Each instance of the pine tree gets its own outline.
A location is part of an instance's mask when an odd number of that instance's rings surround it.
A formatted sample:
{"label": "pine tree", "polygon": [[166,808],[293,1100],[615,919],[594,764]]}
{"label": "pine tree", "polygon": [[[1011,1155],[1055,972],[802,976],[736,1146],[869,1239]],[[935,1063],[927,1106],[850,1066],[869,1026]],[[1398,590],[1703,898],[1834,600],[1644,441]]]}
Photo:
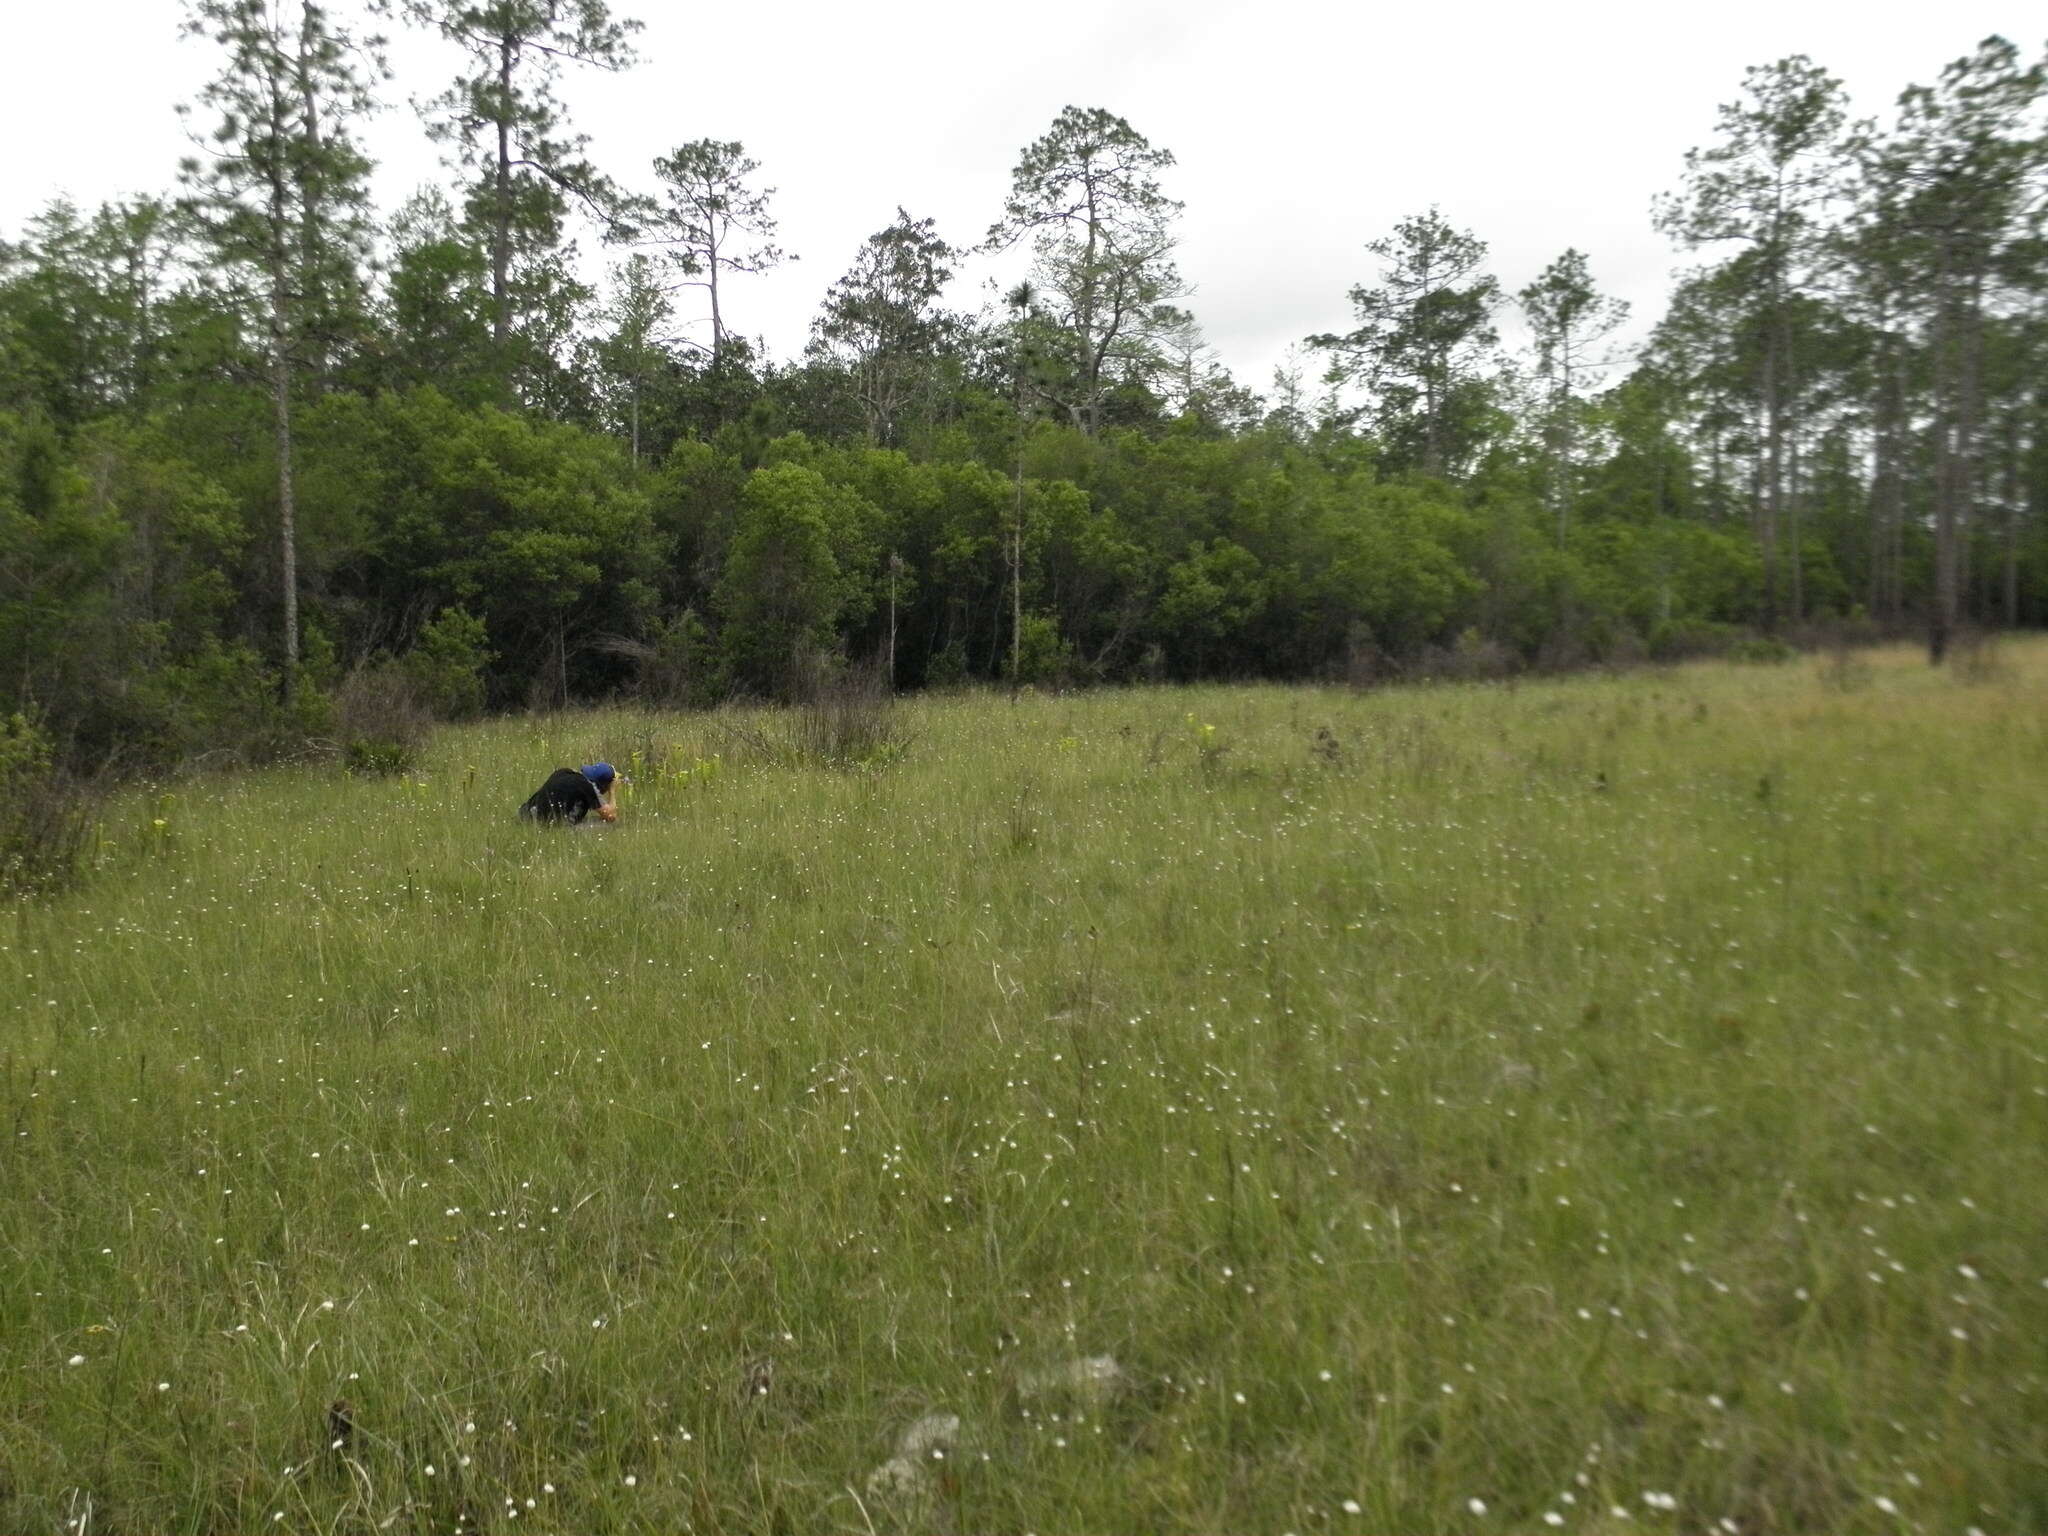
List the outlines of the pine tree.
{"label": "pine tree", "polygon": [[848,272],[831,286],[813,330],[813,347],[845,368],[865,418],[869,438],[878,445],[894,444],[902,415],[918,392],[933,386],[940,355],[950,343],[957,324],[936,306],[951,275],[956,254],[937,234],[932,219],[914,220],[900,207],[894,222],[865,241]]}
{"label": "pine tree", "polygon": [[689,142],[655,161],[654,169],[664,185],[664,203],[650,220],[649,237],[669,249],[684,286],[701,286],[707,291],[713,337],[708,352],[714,387],[722,387],[732,340],[722,306],[721,274],[754,274],[770,270],[789,257],[772,243],[778,224],[768,210],[775,188],[755,188],[749,180],[760,168],[739,142],[706,139]]}
{"label": "pine tree", "polygon": [[629,233],[636,205],[587,158],[588,138],[572,130],[556,87],[567,64],[618,73],[638,62],[630,40],[641,24],[614,18],[604,0],[400,0],[405,15],[457,44],[467,56],[468,66],[447,91],[424,106],[432,136],[450,145],[472,176],[465,209],[470,229],[487,250],[493,362],[506,398],[546,399],[554,356],[572,328],[574,309],[589,297],[570,266],[565,229],[572,202],[596,221],[609,239]]}
{"label": "pine tree", "polygon": [[1578,390],[1613,360],[1601,349],[1628,317],[1628,303],[1597,293],[1585,255],[1569,248],[1517,296],[1532,331],[1537,377],[1543,389],[1541,432],[1544,446],[1546,493],[1561,546],[1566,540],[1575,481],[1578,419],[1583,406]]}
{"label": "pine tree", "polygon": [[1486,374],[1499,339],[1491,318],[1501,298],[1498,282],[1483,270],[1489,248],[1469,232],[1455,229],[1434,208],[1398,223],[1392,235],[1366,246],[1384,265],[1379,287],[1356,286],[1349,293],[1359,324],[1351,333],[1311,336],[1309,344],[1332,354],[1331,378],[1339,382],[1364,381],[1375,391],[1377,424],[1385,446],[1429,475],[1443,475],[1464,462],[1478,445],[1487,395]]}
{"label": "pine tree", "polygon": [[183,162],[187,205],[230,279],[231,295],[262,328],[276,463],[280,551],[282,686],[287,705],[295,699],[300,651],[293,443],[294,399],[321,381],[335,341],[362,314],[361,270],[368,252],[367,180],[371,166],[350,135],[351,126],[374,106],[360,60],[375,61],[375,49],[335,27],[315,0],[191,0],[187,32],[215,41],[226,54],[221,73],[201,92],[201,103],[217,114],[207,154]]}
{"label": "pine tree", "polygon": [[637,253],[613,271],[613,299],[604,316],[611,329],[596,345],[596,356],[615,401],[619,424],[624,427],[634,464],[642,462],[642,415],[647,391],[671,360],[661,333],[674,308],[666,291],[657,280],[653,261]]}
{"label": "pine tree", "polygon": [[1035,288],[1058,333],[1064,379],[1045,382],[1072,423],[1090,435],[1102,426],[1107,399],[1120,386],[1145,384],[1164,363],[1157,344],[1159,330],[1180,318],[1172,303],[1187,292],[1170,257],[1178,239],[1172,226],[1183,206],[1163,193],[1157,174],[1175,164],[1172,152],[1155,147],[1124,120],[1104,110],[1068,106],[1044,136],[1027,147],[1014,170],[1003,217],[988,231],[988,248],[1005,249],[1028,237],[1033,241]]}
{"label": "pine tree", "polygon": [[1764,564],[1763,626],[1774,631],[1784,608],[1781,542],[1784,507],[1786,443],[1799,361],[1792,346],[1792,307],[1811,281],[1814,263],[1828,249],[1823,237],[1829,208],[1840,197],[1846,100],[1840,82],[1801,54],[1746,71],[1743,99],[1718,108],[1719,142],[1687,153],[1684,189],[1657,201],[1653,212],[1659,228],[1689,249],[1730,242],[1742,244],[1750,271],[1742,288],[1756,312],[1758,388],[1763,418],[1757,527]]}
{"label": "pine tree", "polygon": [[1930,661],[1941,663],[1962,615],[1966,542],[1983,449],[1986,316],[2000,287],[2010,287],[2016,272],[2038,273],[2039,246],[2030,240],[2041,197],[2040,178],[2048,163],[2048,139],[2036,117],[2048,80],[2043,64],[2023,65],[2013,44],[1995,36],[1944,69],[1934,87],[1911,87],[1901,96],[1897,123],[1889,135],[1861,146],[1862,190],[1878,221],[1901,239],[1895,253],[1926,297],[1934,427],[1935,588],[1930,613]]}

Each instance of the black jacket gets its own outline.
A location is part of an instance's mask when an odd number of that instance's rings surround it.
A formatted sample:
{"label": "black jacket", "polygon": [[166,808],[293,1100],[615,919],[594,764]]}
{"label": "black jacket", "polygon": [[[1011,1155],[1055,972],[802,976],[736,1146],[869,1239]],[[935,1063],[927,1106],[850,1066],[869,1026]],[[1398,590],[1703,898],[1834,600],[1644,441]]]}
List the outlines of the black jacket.
{"label": "black jacket", "polygon": [[602,804],[599,792],[589,779],[576,769],[564,767],[554,771],[545,782],[519,809],[523,818],[544,822],[566,821],[579,825],[590,812]]}

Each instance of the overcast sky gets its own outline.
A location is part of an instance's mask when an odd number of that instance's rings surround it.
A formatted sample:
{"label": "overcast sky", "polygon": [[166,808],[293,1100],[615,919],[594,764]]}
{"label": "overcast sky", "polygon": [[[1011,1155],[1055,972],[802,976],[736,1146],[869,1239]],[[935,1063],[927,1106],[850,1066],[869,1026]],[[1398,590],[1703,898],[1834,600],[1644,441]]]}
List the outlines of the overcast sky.
{"label": "overcast sky", "polygon": [[[1649,200],[1675,185],[1685,148],[1710,140],[1715,105],[1736,96],[1744,67],[1802,51],[1846,80],[1857,114],[1889,117],[1896,94],[1997,31],[2036,57],[2048,26],[2033,0],[1736,0],[1682,7],[1584,0],[1453,5],[1201,0],[1045,0],[1016,8],[908,0],[727,6],[614,0],[614,12],[642,19],[641,66],[626,75],[570,77],[562,90],[597,162],[622,181],[652,190],[651,158],[693,138],[739,139],[760,162],[795,263],[766,276],[731,280],[724,300],[728,322],[785,358],[800,350],[822,292],[900,204],[959,245],[978,239],[997,215],[1019,152],[1068,104],[1109,108],[1179,160],[1165,186],[1186,204],[1179,261],[1207,336],[1242,383],[1262,390],[1290,345],[1312,331],[1348,328],[1347,289],[1376,272],[1363,244],[1429,204],[1491,244],[1495,275],[1512,293],[1569,245],[1587,251],[1599,282],[1653,320],[1680,257],[1649,227]],[[181,0],[80,0],[11,6],[0,132],[13,149],[0,180],[0,239],[59,193],[83,204],[170,188],[187,141],[175,111],[219,65],[213,45],[177,37]],[[445,173],[405,101],[440,91],[456,59],[438,40],[399,38],[388,111],[368,130],[384,210]],[[950,297],[972,309],[992,268],[970,260]]]}

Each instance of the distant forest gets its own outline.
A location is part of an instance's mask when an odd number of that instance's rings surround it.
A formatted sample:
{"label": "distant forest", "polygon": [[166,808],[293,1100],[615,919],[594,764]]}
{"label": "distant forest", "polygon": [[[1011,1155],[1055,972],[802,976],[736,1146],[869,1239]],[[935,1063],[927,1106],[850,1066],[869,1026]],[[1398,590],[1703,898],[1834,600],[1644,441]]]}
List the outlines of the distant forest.
{"label": "distant forest", "polygon": [[[774,359],[746,339],[749,278],[781,260],[771,176],[739,143],[703,138],[641,167],[599,164],[562,100],[568,79],[636,67],[635,24],[598,0],[186,0],[185,27],[217,47],[218,73],[188,109],[194,151],[163,195],[86,210],[61,201],[0,240],[0,713],[74,763],[155,771],[214,751],[256,756],[378,732],[380,712],[439,717],[625,697],[681,706],[796,695],[850,671],[908,689],[946,684],[1462,675],[1736,651],[1765,656],[1819,636],[1916,635],[1938,663],[1959,633],[2048,622],[2048,153],[2043,64],[1993,37],[1866,122],[1823,66],[1798,56],[1750,69],[1647,214],[1688,264],[1645,345],[1619,352],[1626,307],[1600,291],[1596,250],[1567,249],[1519,293],[1492,277],[1483,234],[1421,209],[1360,249],[1358,281],[1270,381],[1233,380],[1207,344],[1175,262],[1174,155],[1109,110],[1067,108],[989,184],[990,228],[957,232],[889,206],[822,299],[803,354]],[[449,166],[448,185],[378,211],[357,130],[388,84],[376,27],[431,28],[467,62],[419,111]],[[1012,247],[1030,256],[1030,280],[966,313],[943,302],[964,254]],[[686,294],[711,324],[687,335],[674,318]],[[577,247],[611,257],[601,285]]]}

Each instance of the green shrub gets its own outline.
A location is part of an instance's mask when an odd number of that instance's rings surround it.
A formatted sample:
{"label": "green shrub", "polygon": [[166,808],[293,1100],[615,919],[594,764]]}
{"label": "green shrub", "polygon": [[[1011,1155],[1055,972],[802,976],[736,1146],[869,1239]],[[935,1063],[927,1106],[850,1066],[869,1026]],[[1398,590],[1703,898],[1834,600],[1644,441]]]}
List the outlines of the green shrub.
{"label": "green shrub", "polygon": [[315,688],[301,684],[293,711],[282,703],[278,674],[249,645],[210,640],[187,656],[146,675],[135,688],[136,718],[131,738],[123,744],[149,766],[170,770],[200,757],[224,758],[251,763],[273,761],[303,747],[309,737],[327,728],[328,700]]}
{"label": "green shrub", "polygon": [[1517,660],[1507,648],[1483,635],[1476,627],[1468,627],[1461,632],[1452,646],[1426,648],[1410,669],[1411,675],[1422,680],[1475,681],[1510,676],[1517,670]]}
{"label": "green shrub", "polygon": [[1845,693],[1862,691],[1870,686],[1874,678],[1874,670],[1868,661],[1856,651],[1845,646],[1834,649],[1821,667],[1818,676],[1821,686],[1832,692]]}
{"label": "green shrub", "polygon": [[1730,647],[1726,654],[1729,660],[1745,664],[1776,665],[1793,660],[1798,654],[1793,647],[1778,639],[1766,636],[1756,636],[1740,640]]}
{"label": "green shrub", "polygon": [[926,670],[926,684],[936,689],[958,688],[968,681],[970,670],[964,644],[956,639],[930,658]]}
{"label": "green shrub", "polygon": [[719,701],[727,689],[717,644],[706,625],[693,609],[687,609],[658,628],[651,647],[644,654],[639,681],[640,694],[651,703],[677,708],[707,708]]}
{"label": "green shrub", "polygon": [[464,720],[480,715],[485,703],[485,675],[494,653],[488,648],[486,622],[459,607],[446,609],[421,630],[416,646],[398,663],[420,702],[441,720]]}
{"label": "green shrub", "polygon": [[408,771],[418,762],[417,748],[397,741],[356,738],[344,744],[343,759],[345,771],[357,777],[395,777]]}
{"label": "green shrub", "polygon": [[909,746],[898,715],[896,698],[877,668],[847,668],[818,675],[790,717],[792,745],[798,758],[837,767],[874,768],[894,762]]}
{"label": "green shrub", "polygon": [[1949,656],[1952,676],[1959,682],[1975,685],[2004,683],[2010,674],[1998,637],[1973,627],[1965,627],[1957,631],[1950,641]]}
{"label": "green shrub", "polygon": [[1055,684],[1067,681],[1074,671],[1076,660],[1072,643],[1061,637],[1056,617],[1044,614],[1025,614],[1022,618],[1017,649],[1018,675],[1013,681],[1024,684]]}
{"label": "green shrub", "polygon": [[19,898],[75,885],[86,873],[87,854],[96,825],[88,795],[53,766],[52,742],[36,723],[19,713],[0,720],[0,895]]}
{"label": "green shrub", "polygon": [[1744,631],[1738,626],[1699,619],[1679,618],[1662,620],[1651,629],[1647,643],[1650,658],[1655,661],[1668,662],[1727,655],[1744,636]]}
{"label": "green shrub", "polygon": [[377,777],[398,775],[415,766],[436,722],[410,671],[402,664],[384,660],[356,668],[336,689],[333,708],[344,770],[353,775]]}

